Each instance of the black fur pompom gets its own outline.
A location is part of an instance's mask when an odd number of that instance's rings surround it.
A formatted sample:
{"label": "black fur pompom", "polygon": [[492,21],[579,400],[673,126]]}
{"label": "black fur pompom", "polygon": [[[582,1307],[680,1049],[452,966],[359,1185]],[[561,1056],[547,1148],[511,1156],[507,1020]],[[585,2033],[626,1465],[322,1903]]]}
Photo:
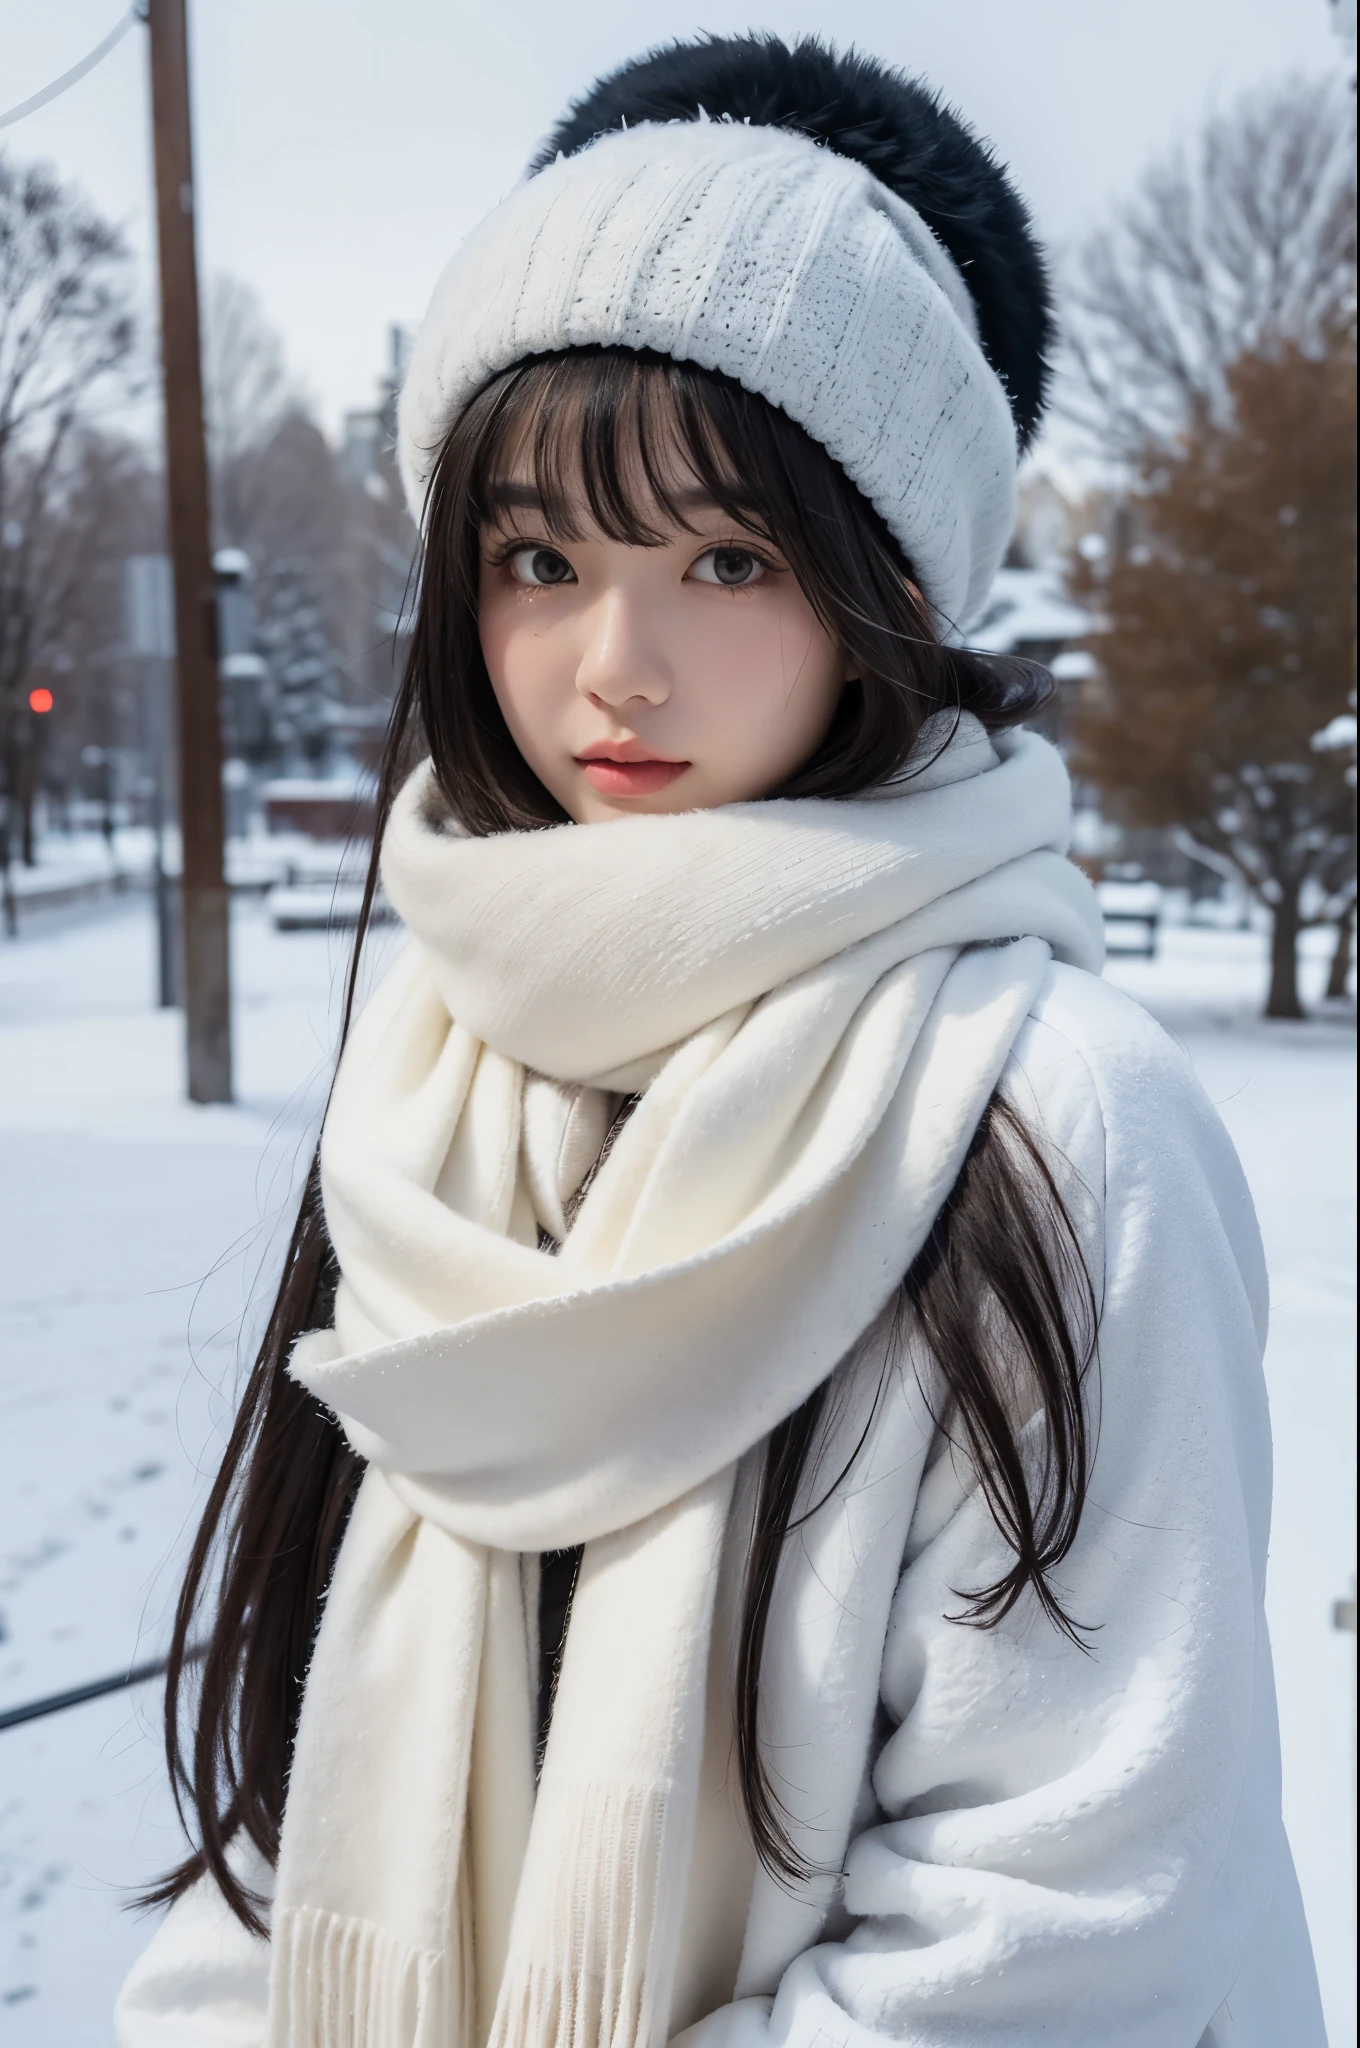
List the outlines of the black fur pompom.
{"label": "black fur pompom", "polygon": [[959,266],[973,297],[984,352],[1006,388],[1022,445],[1030,441],[1043,410],[1052,330],[1051,297],[1042,256],[1025,205],[988,149],[925,85],[859,54],[838,52],[814,37],[789,45],[769,33],[676,42],[630,63],[597,83],[552,131],[530,168],[535,171],[618,127],[706,116],[794,129],[859,162],[917,210]]}

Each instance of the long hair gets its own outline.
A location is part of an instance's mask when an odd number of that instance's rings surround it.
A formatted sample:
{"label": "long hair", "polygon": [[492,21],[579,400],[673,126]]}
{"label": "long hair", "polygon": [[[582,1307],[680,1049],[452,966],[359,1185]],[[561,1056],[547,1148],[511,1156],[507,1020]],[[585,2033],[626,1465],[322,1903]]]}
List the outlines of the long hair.
{"label": "long hair", "polygon": [[[531,360],[493,379],[465,410],[434,455],[415,628],[385,740],[374,843],[344,1010],[347,1031],[384,831],[396,791],[416,761],[429,753],[443,798],[466,831],[477,835],[558,825],[565,814],[527,767],[505,727],[482,655],[477,624],[480,530],[512,459],[534,477],[551,532],[569,540],[583,505],[604,535],[634,546],[658,544],[663,520],[686,524],[675,478],[698,484],[738,525],[778,547],[823,624],[848,654],[852,674],[825,740],[777,794],[844,799],[904,775],[921,726],[935,713],[971,711],[991,730],[1020,722],[1041,707],[1051,686],[1042,670],[945,645],[890,531],[826,452],[783,414],[722,376],[642,353],[593,349]],[[286,1374],[296,1336],[329,1320],[336,1279],[315,1161],[304,1190],[276,1301],[189,1559],[176,1615],[165,1697],[165,1742],[176,1802],[200,1845],[146,1897],[169,1901],[207,1872],[245,1925],[261,1931],[260,1906],[228,1864],[228,1844],[241,1832],[275,1861],[303,1687],[331,1571],[363,1468],[333,1416]],[[991,1627],[1029,1591],[1059,1628],[1075,1632],[1052,1579],[1077,1534],[1090,1461],[1083,1378],[1093,1350],[1094,1308],[1074,1230],[1051,1170],[1022,1121],[994,1097],[926,1246],[902,1281],[899,1317],[913,1316],[929,1346],[940,1394],[939,1419],[969,1457],[1015,1561],[994,1585],[962,1590],[961,1621]],[[765,1865],[788,1881],[808,1874],[792,1843],[759,1735],[760,1664],[775,1577],[826,1429],[825,1387],[771,1434],[757,1494],[739,1642],[736,1709],[738,1768],[752,1836]],[[1046,1450],[1036,1475],[1018,1440],[1024,1419],[1042,1413]],[[195,1682],[188,1652],[200,1636],[207,1642]],[[1016,1406],[1016,1359],[1030,1398]]]}

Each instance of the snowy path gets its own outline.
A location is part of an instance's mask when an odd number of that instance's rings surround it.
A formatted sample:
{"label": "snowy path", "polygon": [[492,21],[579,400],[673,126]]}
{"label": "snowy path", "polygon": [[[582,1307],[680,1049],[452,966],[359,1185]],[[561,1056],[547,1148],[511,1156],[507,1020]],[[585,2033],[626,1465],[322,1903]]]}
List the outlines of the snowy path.
{"label": "snowy path", "polygon": [[[239,1107],[193,1111],[179,1101],[179,1018],[147,1009],[153,969],[147,908],[130,902],[0,948],[0,1708],[116,1669],[161,1644],[177,1555],[217,1444],[242,1355],[242,1319],[272,1258],[321,1095],[341,944],[312,935],[275,936],[256,907],[237,912],[236,946]],[[1256,1023],[1262,951],[1255,935],[1171,930],[1158,962],[1120,961],[1111,972],[1187,1043],[1242,1152],[1259,1204],[1274,1276],[1275,1318],[1268,1362],[1277,1444],[1277,1506],[1270,1600],[1280,1679],[1287,1809],[1326,1985],[1333,2048],[1354,2048],[1353,1841],[1350,1831],[1352,1648],[1330,1625],[1354,1567],[1352,1322],[1354,1032],[1338,1021],[1274,1028]],[[10,2048],[108,2048],[111,1992],[146,1931],[120,1908],[124,1890],[174,1858],[177,1843],[155,1740],[153,1687],[0,1734],[0,2036]]]}
{"label": "snowy path", "polygon": [[[121,1669],[163,1645],[178,1553],[206,1470],[214,1464],[241,1352],[240,1327],[306,1154],[330,1037],[328,1013],[340,948],[315,935],[278,940],[256,910],[236,926],[238,1108],[197,1111],[178,1101],[180,1016],[147,1010],[154,972],[150,918],[144,904],[121,907],[0,951],[0,1575],[0,1707]],[[0,2038],[21,2048],[105,2048],[112,1990],[146,1932],[120,1908],[120,1891],[173,1860],[178,1850],[153,1732],[154,1687],[0,1734]]]}

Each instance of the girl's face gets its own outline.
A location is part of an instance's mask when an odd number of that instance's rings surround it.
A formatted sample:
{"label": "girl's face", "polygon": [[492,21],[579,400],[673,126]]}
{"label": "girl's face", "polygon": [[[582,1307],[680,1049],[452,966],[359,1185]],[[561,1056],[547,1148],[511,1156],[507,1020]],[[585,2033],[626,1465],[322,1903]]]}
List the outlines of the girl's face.
{"label": "girl's face", "polygon": [[526,464],[511,462],[509,476],[488,494],[499,509],[482,529],[479,614],[481,644],[492,685],[511,736],[532,771],[574,821],[587,824],[639,813],[680,812],[757,799],[777,789],[814,753],[828,730],[847,674],[846,661],[777,551],[681,481],[676,496],[688,526],[654,512],[659,545],[637,546],[609,539],[591,520],[583,502],[569,507],[580,541],[551,530]]}

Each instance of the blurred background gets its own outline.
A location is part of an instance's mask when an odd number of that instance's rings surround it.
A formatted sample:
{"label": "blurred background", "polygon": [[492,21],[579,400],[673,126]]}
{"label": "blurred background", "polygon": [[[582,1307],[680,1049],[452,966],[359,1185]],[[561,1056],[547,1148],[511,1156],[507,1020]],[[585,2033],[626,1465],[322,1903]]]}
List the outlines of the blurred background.
{"label": "blurred background", "polygon": [[[1322,1975],[1332,2048],[1354,2048],[1354,1516],[1355,0],[1147,0],[1135,10],[1072,0],[855,0],[737,12],[595,0],[486,9],[432,0],[192,0],[188,13],[208,508],[200,523],[216,649],[177,654],[174,565],[186,528],[167,519],[148,28],[114,0],[0,0],[0,2035],[15,2048],[107,2044],[112,1992],[148,1930],[126,1908],[129,1891],[179,1854],[154,1725],[176,1565],[213,1468],[323,1100],[370,819],[372,773],[407,631],[414,538],[392,464],[393,408],[409,338],[439,269],[468,227],[510,186],[553,117],[599,72],[669,36],[750,29],[827,33],[924,75],[996,144],[1050,244],[1064,328],[1051,423],[1026,465],[1017,535],[974,640],[1045,663],[1058,685],[1049,722],[1075,777],[1078,857],[1100,888],[1116,979],[1183,1041],[1242,1152],[1265,1232],[1275,1299],[1267,1365],[1278,1459],[1269,1600],[1281,1703],[1285,1805]],[[230,906],[216,975],[180,945],[181,905],[216,899]],[[181,730],[198,790],[220,791],[221,834],[180,836]],[[176,719],[191,662],[220,712],[215,731]],[[44,92],[107,43],[97,62],[50,98]],[[200,1057],[186,1088],[186,1002]]]}

